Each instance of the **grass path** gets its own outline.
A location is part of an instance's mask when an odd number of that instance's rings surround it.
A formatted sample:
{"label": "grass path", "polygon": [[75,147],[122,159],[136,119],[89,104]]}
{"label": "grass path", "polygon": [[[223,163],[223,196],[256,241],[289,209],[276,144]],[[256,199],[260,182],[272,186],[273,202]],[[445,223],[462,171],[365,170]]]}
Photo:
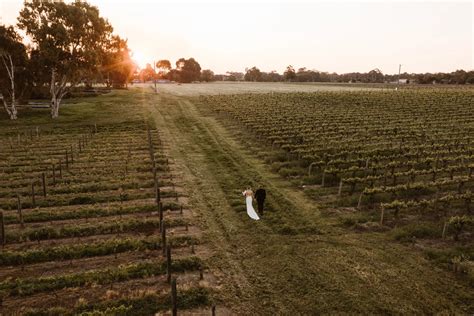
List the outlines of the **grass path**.
{"label": "grass path", "polygon": [[[334,226],[331,220],[321,216],[317,205],[276,175],[270,172],[267,166],[241,145],[228,130],[212,117],[205,116],[186,98],[165,94],[155,95],[142,91],[141,100],[148,103],[159,128],[171,145],[171,154],[175,158],[176,168],[182,172],[181,180],[189,195],[189,200],[214,254],[208,263],[215,274],[222,278],[224,286],[219,298],[236,313],[269,315],[280,314],[359,313],[378,313],[403,314],[444,312],[465,313],[472,312],[472,302],[474,297],[467,284],[450,273],[437,268],[412,249],[386,240],[384,235],[375,233],[359,234]],[[244,200],[240,193],[248,183],[263,182],[268,192],[268,211],[260,222],[251,221],[244,212]]]}

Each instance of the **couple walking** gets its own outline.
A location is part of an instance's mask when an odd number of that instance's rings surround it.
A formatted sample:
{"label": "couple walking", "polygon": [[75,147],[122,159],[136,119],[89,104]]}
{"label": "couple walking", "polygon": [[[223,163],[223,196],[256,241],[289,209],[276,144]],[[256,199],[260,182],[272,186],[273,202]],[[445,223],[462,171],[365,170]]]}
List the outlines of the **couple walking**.
{"label": "couple walking", "polygon": [[255,220],[259,220],[260,218],[256,211],[254,210],[252,202],[254,196],[257,201],[258,211],[259,215],[263,215],[264,203],[266,196],[266,191],[260,185],[259,188],[254,194],[251,188],[250,187],[241,193],[246,197],[246,201],[247,213],[249,217]]}

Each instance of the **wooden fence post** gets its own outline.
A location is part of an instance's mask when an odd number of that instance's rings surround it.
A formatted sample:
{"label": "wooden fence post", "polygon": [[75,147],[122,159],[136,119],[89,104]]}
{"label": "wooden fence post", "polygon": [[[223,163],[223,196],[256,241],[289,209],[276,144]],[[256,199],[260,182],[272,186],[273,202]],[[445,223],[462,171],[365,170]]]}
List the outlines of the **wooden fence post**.
{"label": "wooden fence post", "polygon": [[343,181],[341,178],[339,185],[338,194],[339,198],[340,197],[342,193]]}

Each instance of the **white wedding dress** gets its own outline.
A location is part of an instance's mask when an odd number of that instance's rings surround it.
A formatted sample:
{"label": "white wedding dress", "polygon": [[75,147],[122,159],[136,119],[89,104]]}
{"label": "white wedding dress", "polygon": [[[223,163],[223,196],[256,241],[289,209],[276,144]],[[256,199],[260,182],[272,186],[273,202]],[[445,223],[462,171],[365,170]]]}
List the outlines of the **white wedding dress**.
{"label": "white wedding dress", "polygon": [[249,217],[255,220],[259,220],[260,219],[254,208],[252,204],[252,200],[253,200],[251,195],[247,195],[247,191],[243,191],[245,192],[242,192],[245,197],[246,195],[246,201],[247,213]]}

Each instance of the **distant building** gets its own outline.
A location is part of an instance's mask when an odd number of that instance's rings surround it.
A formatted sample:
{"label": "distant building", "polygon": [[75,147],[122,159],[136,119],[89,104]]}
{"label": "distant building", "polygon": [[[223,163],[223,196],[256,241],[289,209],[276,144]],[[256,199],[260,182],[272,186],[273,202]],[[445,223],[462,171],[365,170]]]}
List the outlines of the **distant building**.
{"label": "distant building", "polygon": [[400,79],[397,81],[392,81],[388,83],[395,84],[409,84],[411,83],[410,79]]}

